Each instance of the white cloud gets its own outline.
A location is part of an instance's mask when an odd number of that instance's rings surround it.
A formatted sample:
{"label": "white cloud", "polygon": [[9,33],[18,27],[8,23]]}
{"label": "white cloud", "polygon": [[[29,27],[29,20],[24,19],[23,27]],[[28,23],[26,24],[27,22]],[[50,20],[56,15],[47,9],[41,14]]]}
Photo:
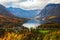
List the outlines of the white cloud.
{"label": "white cloud", "polygon": [[[47,1],[43,0],[30,0],[32,1],[27,1],[19,3],[20,4],[16,3],[12,3],[14,4],[12,5],[17,5],[15,4],[19,5],[20,8],[28,10],[39,9],[43,8]],[[16,7],[17,6],[15,6],[15,7]]]}
{"label": "white cloud", "polygon": [[8,2],[19,2],[19,0],[0,0],[1,3]]}
{"label": "white cloud", "polygon": [[60,0],[34,0],[31,2],[32,1],[28,1],[20,3],[20,8],[29,10],[34,9],[41,9],[45,7],[48,3],[60,3]]}
{"label": "white cloud", "polygon": [[[0,3],[8,7],[9,6],[20,8],[25,10],[29,10],[40,9],[44,8],[47,4],[52,3],[60,3],[60,0],[0,0]],[[11,2],[13,4],[9,5],[5,5]]]}
{"label": "white cloud", "polygon": [[49,3],[53,3],[58,4],[59,3],[60,5],[60,0],[49,0],[48,4]]}
{"label": "white cloud", "polygon": [[10,4],[15,3],[21,1],[19,0],[0,0],[0,4],[1,4],[8,7],[9,6],[11,6],[7,4]]}

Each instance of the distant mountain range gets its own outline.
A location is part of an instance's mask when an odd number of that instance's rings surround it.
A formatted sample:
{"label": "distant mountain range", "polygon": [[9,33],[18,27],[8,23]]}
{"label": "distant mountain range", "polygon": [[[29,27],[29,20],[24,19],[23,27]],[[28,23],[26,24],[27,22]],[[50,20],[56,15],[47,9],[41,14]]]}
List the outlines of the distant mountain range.
{"label": "distant mountain range", "polygon": [[32,18],[37,15],[38,11],[39,10],[24,10],[20,8],[16,8],[10,7],[6,9],[8,10],[15,15],[19,17],[28,18]]}
{"label": "distant mountain range", "polygon": [[[38,11],[39,10],[24,10],[20,8],[16,8],[10,7],[6,9],[10,11],[10,12],[18,17],[27,18],[33,18],[37,15]],[[33,19],[32,19],[27,22],[25,23],[38,23]]]}

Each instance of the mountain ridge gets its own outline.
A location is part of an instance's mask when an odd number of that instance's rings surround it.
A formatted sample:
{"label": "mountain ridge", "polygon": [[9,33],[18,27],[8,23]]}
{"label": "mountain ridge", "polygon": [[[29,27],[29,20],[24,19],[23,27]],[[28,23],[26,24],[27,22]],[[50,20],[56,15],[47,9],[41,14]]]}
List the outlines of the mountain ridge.
{"label": "mountain ridge", "polygon": [[18,17],[14,15],[10,12],[2,5],[0,3],[0,27],[4,28],[5,27],[15,27],[19,26],[19,27],[23,25],[21,24],[23,24],[29,20],[30,19],[22,18]]}
{"label": "mountain ridge", "polygon": [[[44,9],[42,9],[40,13],[35,17],[37,17],[36,20],[40,20],[38,21],[42,24],[45,23],[54,22],[58,22],[59,21],[60,23],[59,19],[60,21],[60,4],[49,4],[45,6]],[[55,17],[55,18],[54,19],[54,17]],[[50,20],[50,18],[51,18],[51,19]]]}
{"label": "mountain ridge", "polygon": [[12,13],[8,11],[6,7],[0,4],[0,15],[7,16],[13,18],[18,16],[13,15]]}
{"label": "mountain ridge", "polygon": [[[37,10],[24,10],[20,8],[16,8],[10,7],[6,9],[8,10],[15,15],[19,17],[28,18],[32,18],[38,14],[35,14],[39,11]],[[18,16],[18,14],[19,14],[19,15]]]}

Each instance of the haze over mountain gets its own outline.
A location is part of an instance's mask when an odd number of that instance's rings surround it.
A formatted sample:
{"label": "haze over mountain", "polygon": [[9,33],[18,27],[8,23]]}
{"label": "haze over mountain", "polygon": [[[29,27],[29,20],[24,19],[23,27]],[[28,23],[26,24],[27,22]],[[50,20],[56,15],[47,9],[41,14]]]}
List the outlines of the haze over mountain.
{"label": "haze over mountain", "polygon": [[16,8],[10,7],[6,9],[8,10],[15,15],[19,17],[27,18],[31,18],[37,15],[38,11],[39,10],[24,10],[20,8]]}

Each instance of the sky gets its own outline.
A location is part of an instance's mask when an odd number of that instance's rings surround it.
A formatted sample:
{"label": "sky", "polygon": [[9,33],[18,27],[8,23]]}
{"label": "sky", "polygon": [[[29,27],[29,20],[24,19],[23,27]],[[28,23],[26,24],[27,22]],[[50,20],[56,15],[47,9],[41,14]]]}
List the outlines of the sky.
{"label": "sky", "polygon": [[0,0],[0,4],[2,4],[6,6],[6,7],[10,7],[11,6],[16,8],[20,8],[26,10],[31,10],[40,9],[44,8],[47,4],[52,3],[57,3],[55,4],[60,3],[60,0]]}
{"label": "sky", "polygon": [[[57,4],[60,3],[60,0],[0,0],[0,4],[4,5],[6,8],[12,7],[12,8],[20,8],[20,9],[25,10],[26,14],[27,12],[26,11],[30,11],[31,13],[34,13],[34,12],[32,12],[31,10],[42,10],[47,4],[54,3]],[[27,27],[28,26],[29,29],[30,27],[38,26],[40,24],[33,22],[34,24],[30,23],[31,25],[25,23],[25,25],[23,24],[23,26],[26,26]],[[36,13],[35,14],[39,14],[39,11]],[[24,12],[23,10],[21,13]],[[32,14],[29,14],[32,15]],[[35,25],[33,26],[33,25]],[[28,13],[29,13],[29,12]],[[18,14],[18,13],[17,13]],[[37,25],[36,25],[37,24]]]}

